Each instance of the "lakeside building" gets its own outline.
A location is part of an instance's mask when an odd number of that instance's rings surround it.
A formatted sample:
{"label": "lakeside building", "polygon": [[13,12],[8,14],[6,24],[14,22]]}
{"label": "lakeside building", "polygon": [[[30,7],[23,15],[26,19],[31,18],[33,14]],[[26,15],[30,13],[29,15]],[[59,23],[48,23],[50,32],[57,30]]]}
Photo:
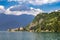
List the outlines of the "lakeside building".
{"label": "lakeside building", "polygon": [[8,29],[8,31],[13,32],[19,31],[23,31],[24,29],[25,28],[21,27],[20,28]]}

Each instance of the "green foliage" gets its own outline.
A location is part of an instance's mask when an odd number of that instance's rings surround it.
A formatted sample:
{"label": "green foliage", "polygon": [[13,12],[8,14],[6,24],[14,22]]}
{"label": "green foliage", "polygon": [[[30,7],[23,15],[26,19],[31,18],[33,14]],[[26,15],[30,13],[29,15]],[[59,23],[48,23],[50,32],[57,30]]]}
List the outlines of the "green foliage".
{"label": "green foliage", "polygon": [[[32,23],[34,23],[34,25],[37,21],[37,25],[35,25],[34,29],[36,32],[40,32],[42,30],[48,30],[52,32],[60,32],[60,12],[56,11],[58,12],[45,13],[41,13],[36,16]],[[41,19],[42,19],[43,19],[42,22]],[[41,22],[42,23],[38,23],[40,22],[41,21]],[[29,24],[28,28],[30,26]]]}

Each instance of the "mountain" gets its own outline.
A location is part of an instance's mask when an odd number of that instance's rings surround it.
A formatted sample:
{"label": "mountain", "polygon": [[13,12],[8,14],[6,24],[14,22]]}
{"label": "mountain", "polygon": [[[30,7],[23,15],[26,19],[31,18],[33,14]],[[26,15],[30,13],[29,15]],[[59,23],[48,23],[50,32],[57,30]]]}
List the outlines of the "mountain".
{"label": "mountain", "polygon": [[0,31],[5,31],[10,28],[18,28],[22,26],[23,27],[24,27],[30,23],[30,21],[31,23],[34,18],[34,16],[32,15],[23,14],[18,16],[14,15],[8,15],[1,13],[0,16]]}
{"label": "mountain", "polygon": [[58,10],[59,11],[54,11],[50,13],[41,13],[36,16],[32,22],[28,25],[27,25],[26,29],[29,31],[32,30],[30,31],[39,32],[60,32],[60,11]]}

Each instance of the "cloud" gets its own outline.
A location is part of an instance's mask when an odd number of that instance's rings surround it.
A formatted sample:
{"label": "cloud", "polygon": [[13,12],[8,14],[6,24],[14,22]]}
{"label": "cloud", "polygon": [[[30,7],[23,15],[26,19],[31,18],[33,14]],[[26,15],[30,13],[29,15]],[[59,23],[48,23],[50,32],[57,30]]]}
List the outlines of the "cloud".
{"label": "cloud", "polygon": [[32,7],[25,6],[21,5],[14,5],[16,6],[12,6],[7,9],[4,8],[4,6],[0,6],[0,13],[3,13],[7,15],[18,15],[16,16],[24,14],[30,15],[34,15],[35,16],[40,13],[43,12],[41,9],[36,9]]}
{"label": "cloud", "polygon": [[29,11],[30,9],[28,6],[24,5],[16,5],[11,8],[9,9],[12,11]]}
{"label": "cloud", "polygon": [[4,13],[5,11],[5,10],[4,6],[0,5],[0,13]]}
{"label": "cloud", "polygon": [[[24,3],[29,3],[35,5],[41,5],[50,3],[59,2],[60,2],[60,0],[19,0],[15,0],[16,2],[17,1],[21,4]],[[12,0],[10,1],[15,1]]]}
{"label": "cloud", "polygon": [[28,2],[34,5],[39,5],[51,3],[58,2],[60,0],[31,0]]}
{"label": "cloud", "polygon": [[[32,15],[36,16],[39,12],[44,12],[42,10],[33,8],[34,7],[29,7],[21,5],[22,6],[17,5],[16,6],[12,6],[6,10],[5,14],[10,15],[20,15],[25,14]],[[24,9],[24,7],[25,7],[25,8]]]}

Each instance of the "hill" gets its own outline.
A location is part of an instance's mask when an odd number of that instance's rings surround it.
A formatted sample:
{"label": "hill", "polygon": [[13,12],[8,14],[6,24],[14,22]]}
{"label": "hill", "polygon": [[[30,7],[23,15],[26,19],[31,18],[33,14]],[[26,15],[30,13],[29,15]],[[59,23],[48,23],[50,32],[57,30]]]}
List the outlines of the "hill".
{"label": "hill", "polygon": [[29,31],[38,32],[60,32],[60,11],[58,11],[60,10],[49,13],[41,13],[36,16],[32,22],[33,23],[31,23],[25,28]]}

